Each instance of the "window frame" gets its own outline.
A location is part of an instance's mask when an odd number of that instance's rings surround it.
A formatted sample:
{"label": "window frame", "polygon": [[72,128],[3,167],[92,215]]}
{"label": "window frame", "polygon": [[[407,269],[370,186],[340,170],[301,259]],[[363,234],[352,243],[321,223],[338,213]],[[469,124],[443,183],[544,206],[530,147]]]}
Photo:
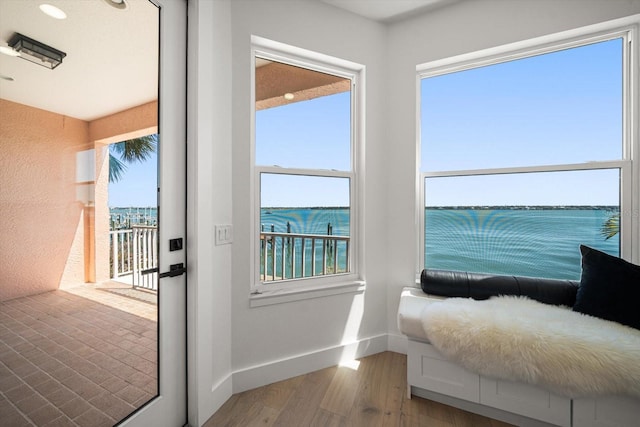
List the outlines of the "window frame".
{"label": "window frame", "polygon": [[[627,18],[497,47],[422,64],[416,67],[416,175],[416,216],[418,228],[416,271],[416,281],[425,265],[425,183],[427,178],[523,173],[613,169],[620,169],[620,252],[622,258],[638,263],[640,258],[640,222],[639,218],[640,194],[640,169],[637,158],[640,152],[638,133],[638,48],[634,42],[638,30],[639,16]],[[422,171],[421,166],[421,81],[426,78],[488,66],[619,38],[623,39],[622,90],[622,157],[617,160],[596,161],[580,163],[454,170]]]}
{"label": "window frame", "polygon": [[[348,292],[364,290],[365,283],[362,271],[364,246],[362,227],[364,221],[362,215],[364,188],[363,175],[361,171],[364,167],[363,141],[364,105],[364,66],[358,64],[255,36],[252,36],[251,55],[251,193],[252,220],[251,225],[251,274],[250,295],[252,307]],[[316,169],[256,164],[255,57],[269,60],[333,75],[351,80],[351,123],[350,170]],[[260,241],[261,177],[263,173],[269,174],[324,177],[349,179],[350,241],[349,271],[345,273],[263,282],[260,278]]]}

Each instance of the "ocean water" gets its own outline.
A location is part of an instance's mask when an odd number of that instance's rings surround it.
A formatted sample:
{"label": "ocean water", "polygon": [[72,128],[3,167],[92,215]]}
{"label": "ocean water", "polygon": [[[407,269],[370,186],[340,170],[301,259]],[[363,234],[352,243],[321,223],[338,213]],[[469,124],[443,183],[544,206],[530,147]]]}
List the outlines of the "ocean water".
{"label": "ocean water", "polygon": [[[533,210],[508,208],[502,209],[474,209],[425,209],[425,220],[427,224],[425,234],[425,267],[489,273],[578,280],[581,272],[579,245],[584,244],[619,257],[619,235],[607,240],[599,233],[607,218],[618,211],[608,208],[586,209],[537,209]],[[325,209],[302,208],[298,209],[262,209],[261,214],[261,224],[265,231],[287,232],[287,221],[292,233],[327,234],[327,225],[331,223],[333,235],[349,235],[349,216],[347,208]]]}
{"label": "ocean water", "polygon": [[425,235],[425,267],[478,272],[576,280],[580,278],[581,266],[580,243],[619,257],[619,235],[606,240],[600,231],[605,222],[615,211],[611,209],[544,209],[534,210],[512,209],[453,209],[449,210],[427,209],[425,213],[426,228]]}
{"label": "ocean water", "polygon": [[271,231],[272,225],[275,232],[287,232],[287,223],[290,223],[290,232],[304,234],[327,234],[328,225],[331,225],[333,235],[344,236],[349,236],[349,210],[346,208],[292,208],[288,209],[261,209],[261,225],[265,231]]}

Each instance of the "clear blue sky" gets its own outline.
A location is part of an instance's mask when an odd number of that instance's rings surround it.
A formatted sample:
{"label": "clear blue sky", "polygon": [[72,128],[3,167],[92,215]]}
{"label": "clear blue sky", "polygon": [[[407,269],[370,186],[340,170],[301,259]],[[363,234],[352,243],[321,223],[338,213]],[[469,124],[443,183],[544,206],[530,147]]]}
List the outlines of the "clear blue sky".
{"label": "clear blue sky", "polygon": [[[422,170],[456,170],[567,163],[620,159],[622,143],[622,40],[618,39],[584,47],[421,80]],[[350,92],[258,111],[256,115],[256,160],[258,164],[291,167],[348,170],[350,159]],[[618,205],[618,171],[594,171],[565,173],[512,175],[472,178],[441,178],[430,180],[428,187],[428,205]],[[264,177],[261,206],[347,206],[349,202],[348,180],[271,175]],[[109,206],[156,206],[156,156],[143,164],[130,164],[122,181],[109,185]]]}
{"label": "clear blue sky", "polygon": [[[422,171],[457,170],[578,163],[598,160],[614,160],[622,157],[622,40],[616,40],[471,70],[423,79],[421,83],[421,108]],[[427,205],[473,205],[477,204],[514,205],[518,204],[545,205],[551,204],[578,205],[600,204],[609,205],[618,203],[618,171],[585,172],[509,175],[493,177],[437,179],[427,186]]]}
{"label": "clear blue sky", "polygon": [[[258,111],[256,115],[256,161],[257,165],[349,171],[350,167],[350,147],[351,135],[350,114],[351,108],[350,91],[337,94]],[[349,183],[347,178],[334,178],[267,175],[263,179],[261,202],[262,207],[312,207],[319,206],[332,207],[349,205]]]}
{"label": "clear blue sky", "polygon": [[128,164],[121,180],[115,183],[109,183],[108,196],[108,203],[109,207],[153,207],[157,206],[157,154],[153,153],[148,160],[142,163],[137,162]]}

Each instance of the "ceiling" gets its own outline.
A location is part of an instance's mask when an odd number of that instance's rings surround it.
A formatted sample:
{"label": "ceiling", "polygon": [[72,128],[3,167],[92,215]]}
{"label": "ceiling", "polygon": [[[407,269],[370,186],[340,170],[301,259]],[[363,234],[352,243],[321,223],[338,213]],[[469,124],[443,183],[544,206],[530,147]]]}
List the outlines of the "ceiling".
{"label": "ceiling", "polygon": [[335,94],[351,90],[351,80],[349,79],[313,70],[264,59],[257,57],[256,61],[255,80],[255,90],[256,110],[261,110]]}
{"label": "ceiling", "polygon": [[[67,13],[67,19],[61,20],[51,18],[40,11],[39,6],[44,0],[0,0],[0,46],[6,46],[13,33],[18,32],[66,53],[62,64],[51,70],[20,58],[0,54],[0,98],[88,121],[131,108],[157,99],[158,29],[158,9],[148,0],[126,0],[128,6],[124,11],[114,7],[109,3],[118,3],[122,0],[45,0]],[[318,0],[380,22],[392,22],[448,5],[461,0]]]}
{"label": "ceiling", "polygon": [[395,22],[409,17],[419,13],[425,13],[463,0],[320,0],[323,2],[341,8],[370,19],[384,23]]}
{"label": "ceiling", "polygon": [[[0,46],[5,46],[12,35],[18,32],[68,54],[60,65],[52,70],[20,58],[0,54],[0,94],[0,98],[88,121],[146,103],[157,99],[158,85],[158,9],[147,0],[127,0],[128,9],[120,10],[110,5],[108,0],[0,0]],[[68,15],[63,21],[52,18],[40,11],[39,5],[46,2],[61,9]]]}

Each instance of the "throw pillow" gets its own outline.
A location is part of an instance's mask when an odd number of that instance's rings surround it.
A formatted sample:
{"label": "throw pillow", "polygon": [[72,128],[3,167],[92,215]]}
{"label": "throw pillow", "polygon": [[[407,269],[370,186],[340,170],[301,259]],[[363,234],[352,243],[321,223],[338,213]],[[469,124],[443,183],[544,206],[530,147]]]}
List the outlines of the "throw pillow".
{"label": "throw pillow", "polygon": [[640,281],[640,266],[632,264],[624,260],[586,246],[581,245],[580,249],[582,256],[582,274],[573,310],[593,316],[613,321],[629,326],[640,329]]}

